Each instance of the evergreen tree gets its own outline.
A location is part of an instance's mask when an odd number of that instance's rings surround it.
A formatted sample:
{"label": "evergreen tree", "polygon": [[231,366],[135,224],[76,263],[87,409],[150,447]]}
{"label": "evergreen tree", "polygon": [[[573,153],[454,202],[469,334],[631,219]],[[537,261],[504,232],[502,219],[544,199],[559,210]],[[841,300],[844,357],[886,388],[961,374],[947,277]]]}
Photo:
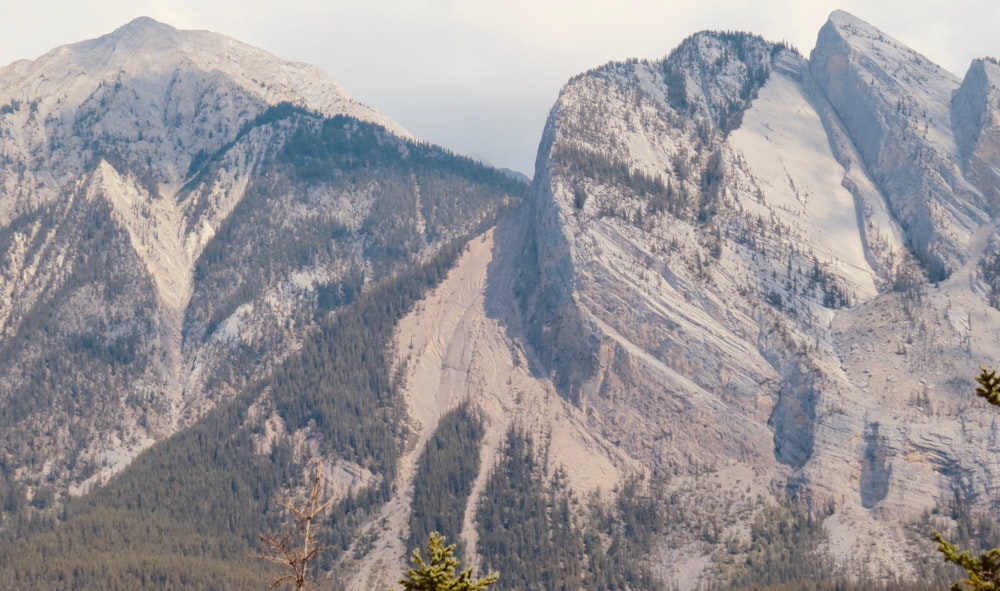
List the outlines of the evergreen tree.
{"label": "evergreen tree", "polygon": [[469,567],[456,576],[459,562],[454,555],[455,544],[445,546],[445,538],[437,532],[431,532],[427,547],[429,562],[425,561],[418,549],[414,549],[411,559],[412,566],[409,570],[406,578],[399,580],[405,591],[473,591],[485,589],[498,580],[499,574],[494,572],[481,579],[473,579],[473,570]]}

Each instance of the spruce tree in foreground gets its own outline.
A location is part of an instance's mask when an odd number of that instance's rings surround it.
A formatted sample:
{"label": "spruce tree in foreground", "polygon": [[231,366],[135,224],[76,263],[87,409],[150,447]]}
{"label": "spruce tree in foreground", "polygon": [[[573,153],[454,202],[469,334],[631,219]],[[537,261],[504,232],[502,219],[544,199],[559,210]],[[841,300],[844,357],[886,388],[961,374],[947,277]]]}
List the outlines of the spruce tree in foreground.
{"label": "spruce tree in foreground", "polygon": [[[947,542],[940,533],[934,531],[933,536],[938,543],[938,550],[943,554],[946,561],[953,563],[966,570],[969,577],[951,587],[952,591],[963,591],[967,588],[972,591],[1000,591],[1000,548],[995,548],[981,554],[978,558],[974,557],[967,551],[959,552],[957,547]],[[1000,378],[995,370],[991,371],[981,368],[981,374],[976,378],[979,385],[976,389],[976,395],[985,398],[990,404],[1000,407]]]}
{"label": "spruce tree in foreground", "polygon": [[456,575],[459,563],[454,554],[455,544],[445,546],[445,538],[437,532],[432,532],[428,540],[427,549],[429,561],[425,561],[418,548],[414,549],[411,559],[412,566],[409,570],[406,578],[399,580],[405,591],[474,591],[484,589],[496,582],[499,577],[498,573],[494,572],[481,579],[474,579],[471,567]]}

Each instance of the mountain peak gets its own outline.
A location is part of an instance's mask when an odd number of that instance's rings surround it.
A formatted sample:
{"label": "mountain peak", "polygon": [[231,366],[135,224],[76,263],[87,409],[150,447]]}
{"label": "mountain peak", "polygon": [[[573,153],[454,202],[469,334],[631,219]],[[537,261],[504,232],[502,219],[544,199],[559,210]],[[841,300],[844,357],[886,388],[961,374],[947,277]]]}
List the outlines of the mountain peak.
{"label": "mountain peak", "polygon": [[[880,188],[893,205],[911,244],[929,276],[942,279],[965,263],[967,238],[983,220],[982,199],[960,182],[950,182],[960,176],[953,168],[958,157],[950,107],[953,93],[960,87],[960,80],[913,49],[873,26],[842,11],[836,11],[822,28],[810,57],[810,71],[852,136],[868,168],[883,170]],[[913,167],[911,154],[922,154],[920,167],[949,172],[937,176],[923,175]],[[945,223],[938,212],[949,212]],[[929,224],[930,219],[939,219],[940,225]]]}
{"label": "mountain peak", "polygon": [[854,50],[867,53],[877,46],[888,46],[898,48],[904,48],[903,44],[862,19],[842,10],[836,10],[830,15],[826,24],[820,31],[820,38],[825,34],[834,34],[849,44]]}
{"label": "mountain peak", "polygon": [[120,27],[111,33],[112,36],[118,36],[118,37],[137,34],[158,34],[162,35],[169,34],[175,34],[179,31],[171,26],[146,16],[140,16]]}
{"label": "mountain peak", "polygon": [[127,56],[141,53],[169,51],[179,49],[191,35],[149,17],[142,16],[135,19],[109,33],[89,42],[78,44],[80,48],[91,49],[97,47],[104,48],[113,56]]}
{"label": "mountain peak", "polygon": [[862,19],[850,13],[840,9],[832,11],[827,20],[837,26],[859,25],[872,28],[871,25]]}
{"label": "mountain peak", "polygon": [[293,103],[330,116],[344,114],[383,125],[399,136],[408,137],[408,133],[386,117],[352,99],[347,92],[318,68],[307,64],[289,61],[220,33],[201,30],[181,30],[143,15],[100,37],[59,47],[35,60],[19,62],[0,70],[0,104],[14,100],[25,102],[37,101],[42,116],[58,111],[60,117],[71,117],[77,108],[107,87],[115,87],[130,79],[137,92],[157,105],[169,102],[166,92],[180,92],[174,81],[183,80],[190,92],[199,95],[214,89],[223,94],[222,86],[238,89],[254,104],[253,112],[282,102]]}

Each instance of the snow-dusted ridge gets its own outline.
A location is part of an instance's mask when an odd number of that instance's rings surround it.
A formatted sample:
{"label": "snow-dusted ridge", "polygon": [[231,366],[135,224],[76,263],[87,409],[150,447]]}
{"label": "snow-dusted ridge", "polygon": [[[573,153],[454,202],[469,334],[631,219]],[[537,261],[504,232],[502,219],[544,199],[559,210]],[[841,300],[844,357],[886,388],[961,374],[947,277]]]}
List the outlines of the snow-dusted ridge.
{"label": "snow-dusted ridge", "polygon": [[99,85],[113,83],[122,75],[139,78],[180,68],[193,68],[206,72],[217,72],[269,105],[291,102],[329,116],[343,114],[382,125],[402,137],[411,137],[406,131],[383,115],[353,99],[343,88],[315,66],[281,59],[267,52],[218,33],[198,30],[180,30],[146,17],[140,17],[108,34],[94,39],[56,48],[35,60],[21,60],[0,69],[0,105],[18,101],[28,104],[38,100],[42,115],[54,112],[68,117]]}

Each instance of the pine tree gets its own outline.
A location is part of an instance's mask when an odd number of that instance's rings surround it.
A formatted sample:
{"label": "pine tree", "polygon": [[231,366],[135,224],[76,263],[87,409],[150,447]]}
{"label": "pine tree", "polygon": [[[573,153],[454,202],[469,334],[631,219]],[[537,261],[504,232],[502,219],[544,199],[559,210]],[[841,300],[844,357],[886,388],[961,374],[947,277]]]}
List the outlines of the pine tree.
{"label": "pine tree", "polygon": [[471,567],[455,576],[460,562],[454,555],[455,544],[445,546],[445,538],[437,532],[432,532],[429,537],[427,548],[429,562],[425,561],[418,549],[414,549],[411,559],[412,566],[409,570],[406,578],[399,580],[405,591],[474,591],[487,588],[499,579],[499,574],[494,572],[481,579],[474,579]]}

